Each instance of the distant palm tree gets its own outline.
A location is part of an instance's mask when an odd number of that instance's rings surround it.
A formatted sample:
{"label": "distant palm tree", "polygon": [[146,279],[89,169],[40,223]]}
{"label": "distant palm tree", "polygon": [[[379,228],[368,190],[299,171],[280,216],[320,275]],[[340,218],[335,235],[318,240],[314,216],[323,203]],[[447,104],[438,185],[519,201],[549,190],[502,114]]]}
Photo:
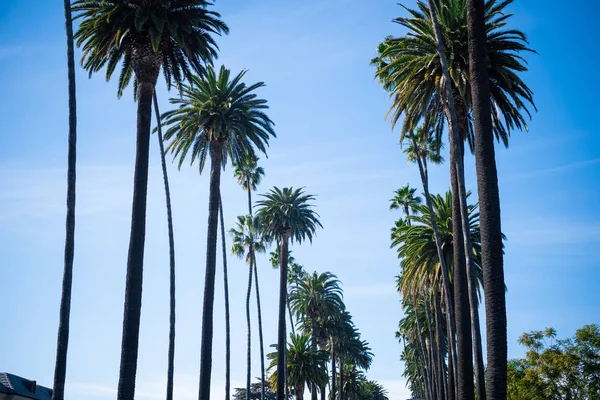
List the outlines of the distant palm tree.
{"label": "distant palm tree", "polygon": [[175,0],[167,2],[159,0],[130,0],[126,2],[118,0],[75,0],[72,8],[82,20],[75,36],[77,44],[83,51],[82,65],[91,75],[106,66],[106,78],[110,79],[121,62],[118,90],[119,97],[134,75],[135,93],[138,103],[137,132],[131,231],[128,256],[121,360],[117,400],[134,400],[141,306],[149,151],[153,93],[161,67],[169,88],[173,82],[178,88],[184,79],[190,79],[193,70],[203,74],[206,64],[217,56],[217,47],[213,36],[228,32],[228,28],[220,19],[220,14],[208,10],[209,2],[205,0]]}
{"label": "distant palm tree", "polygon": [[208,155],[211,161],[205,287],[202,321],[201,365],[199,398],[203,400],[210,399],[210,386],[212,362],[213,323],[214,290],[215,284],[217,227],[220,197],[220,182],[221,170],[227,163],[228,157],[235,161],[249,154],[254,154],[255,148],[265,153],[270,136],[275,136],[272,122],[263,111],[268,107],[265,100],[256,97],[255,90],[263,86],[262,82],[247,86],[241,82],[246,70],[231,78],[229,69],[221,67],[218,74],[209,65],[205,79],[194,75],[191,86],[182,85],[180,98],[170,99],[171,103],[180,107],[163,115],[164,124],[169,127],[164,137],[171,141],[168,147],[179,160],[180,167],[191,149],[191,162],[198,161],[200,173],[203,169]]}
{"label": "distant palm tree", "polygon": [[[310,332],[313,345],[324,351],[328,340],[328,336],[325,330],[325,325],[330,316],[337,314],[344,306],[342,298],[343,296],[339,281],[336,276],[329,272],[321,273],[314,272],[303,279],[299,280],[297,286],[293,288],[289,297],[289,301],[292,309],[300,320],[305,332]],[[317,399],[317,391],[315,385],[311,389],[311,396],[313,400]],[[323,385],[320,390],[322,400],[325,400],[325,388]]]}
{"label": "distant palm tree", "polygon": [[419,205],[422,201],[419,196],[415,196],[416,188],[411,188],[409,184],[407,184],[394,192],[394,197],[390,201],[390,210],[402,209],[407,217],[410,215],[411,210],[414,210],[415,206]]}
{"label": "distant palm tree", "polygon": [[[303,399],[304,390],[306,385],[313,386],[323,386],[327,384],[327,373],[325,365],[327,353],[316,349],[312,346],[310,336],[307,332],[302,334],[292,334],[290,344],[287,353],[287,368],[289,381],[295,392],[295,397],[299,400]],[[269,378],[272,386],[273,390],[280,388],[281,378],[279,371],[283,366],[280,361],[280,357],[286,352],[274,351],[267,356],[271,361],[268,370],[275,369]],[[272,346],[279,348],[276,344]]]}
{"label": "distant palm tree", "polygon": [[252,277],[256,260],[255,253],[265,253],[267,238],[263,236],[263,231],[261,222],[258,218],[248,215],[246,216],[238,216],[235,228],[229,230],[233,237],[232,253],[239,258],[245,257],[249,269],[248,286],[246,297],[247,341],[247,383],[246,392],[249,396],[250,391],[251,371],[251,333],[250,310],[250,300],[252,285]]}
{"label": "distant palm tree", "polygon": [[57,343],[52,400],[63,400],[66,375],[66,370],[69,334],[71,298],[75,232],[76,173],[76,88],[74,58],[74,46],[71,7],[70,0],[64,0],[65,23],[67,40],[68,91],[69,116],[68,151],[67,184],[67,205],[66,230],[63,277]]}
{"label": "distant palm tree", "polygon": [[279,301],[278,338],[277,400],[283,400],[285,396],[285,367],[284,363],[285,355],[286,332],[285,311],[286,307],[288,256],[289,241],[300,243],[307,239],[311,241],[317,229],[322,226],[318,219],[318,215],[313,211],[311,203],[315,196],[305,194],[302,189],[285,188],[281,189],[275,187],[266,194],[261,196],[265,199],[258,202],[259,209],[256,215],[263,221],[266,234],[276,239],[280,246],[280,278]]}
{"label": "distant palm tree", "polygon": [[[239,161],[235,163],[234,175],[239,183],[248,193],[248,201],[249,215],[253,216],[251,191],[255,191],[258,185],[261,181],[264,174],[264,169],[257,165],[258,159],[256,156],[247,155]],[[253,266],[256,291],[258,324],[260,350],[261,372],[261,400],[264,400],[265,394],[265,371],[264,360],[265,358],[262,325],[262,319],[258,273],[255,261]]]}

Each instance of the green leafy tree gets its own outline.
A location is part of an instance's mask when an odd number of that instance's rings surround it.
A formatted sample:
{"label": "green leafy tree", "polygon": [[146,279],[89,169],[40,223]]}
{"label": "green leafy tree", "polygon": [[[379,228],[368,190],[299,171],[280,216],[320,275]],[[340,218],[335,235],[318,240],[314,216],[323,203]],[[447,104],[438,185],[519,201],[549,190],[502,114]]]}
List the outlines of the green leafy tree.
{"label": "green leafy tree", "polygon": [[70,0],[64,0],[65,23],[67,42],[68,91],[69,119],[68,148],[67,187],[67,204],[66,227],[63,280],[59,316],[59,323],[52,397],[53,400],[63,400],[66,374],[70,319],[70,314],[74,252],[75,232],[76,175],[76,141],[77,137],[76,128],[77,119],[76,104],[76,87],[74,57],[74,43],[72,21],[71,4]]}
{"label": "green leafy tree", "polygon": [[510,360],[508,364],[508,374],[507,387],[509,400],[535,400],[550,399],[565,400],[569,399],[588,400],[594,400],[600,398],[600,327],[596,324],[591,324],[578,329],[573,338],[557,340],[555,330],[551,328],[541,331],[533,331],[522,335],[518,341],[527,349],[525,358]]}
{"label": "green leafy tree", "polygon": [[285,396],[285,369],[284,365],[285,355],[286,328],[285,315],[287,292],[288,249],[290,240],[300,243],[306,240],[311,241],[317,229],[322,226],[310,202],[315,199],[313,195],[306,195],[302,189],[285,188],[281,189],[275,187],[266,194],[262,195],[264,199],[257,203],[259,208],[257,215],[264,224],[265,232],[270,238],[275,238],[280,247],[280,277],[278,323],[278,342],[277,391],[277,400],[283,400]]}
{"label": "green leafy tree", "polygon": [[390,201],[390,210],[402,209],[408,218],[412,210],[414,213],[415,206],[419,205],[422,201],[419,196],[415,196],[416,188],[411,188],[409,184],[407,184],[394,192],[394,197]]}
{"label": "green leafy tree", "polygon": [[228,28],[220,19],[219,14],[207,8],[211,3],[205,0],[175,0],[167,2],[160,0],[104,0],[75,0],[72,9],[81,21],[75,37],[76,43],[83,51],[83,66],[91,75],[106,67],[106,79],[110,79],[117,68],[121,64],[118,86],[119,97],[134,76],[135,94],[138,102],[136,148],[131,232],[128,256],[121,361],[117,399],[122,400],[134,399],[140,321],[144,249],[145,239],[145,226],[150,135],[153,93],[159,73],[162,68],[168,88],[174,83],[179,88],[184,79],[190,79],[193,72],[202,73],[217,55],[217,47],[213,36],[228,32]]}
{"label": "green leafy tree", "polygon": [[164,138],[170,141],[168,148],[178,158],[180,167],[191,150],[191,163],[197,160],[200,172],[204,169],[207,157],[210,156],[211,165],[207,238],[206,272],[202,324],[200,391],[199,397],[204,400],[210,398],[210,384],[212,361],[213,317],[216,261],[217,226],[220,198],[220,183],[221,171],[229,159],[238,160],[247,154],[254,154],[255,149],[264,152],[271,136],[275,136],[272,122],[263,111],[268,108],[266,101],[257,97],[255,91],[265,84],[261,82],[248,86],[242,82],[246,70],[232,77],[228,69],[221,67],[218,73],[209,65],[205,79],[197,76],[192,77],[192,86],[182,85],[180,98],[174,98],[169,101],[179,107],[162,115],[163,121],[168,128]]}

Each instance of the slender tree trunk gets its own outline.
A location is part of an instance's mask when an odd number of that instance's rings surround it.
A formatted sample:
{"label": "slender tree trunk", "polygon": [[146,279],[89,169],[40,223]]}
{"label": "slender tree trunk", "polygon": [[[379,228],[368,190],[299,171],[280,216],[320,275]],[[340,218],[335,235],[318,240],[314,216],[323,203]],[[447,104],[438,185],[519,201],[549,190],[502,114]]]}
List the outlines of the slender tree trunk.
{"label": "slender tree trunk", "polygon": [[[456,342],[456,336],[455,316],[453,304],[451,296],[450,274],[442,248],[442,244],[429,190],[428,181],[428,176],[427,163],[425,155],[418,155],[417,162],[424,191],[426,204],[429,212],[438,256],[442,272],[442,277],[443,289],[448,310],[450,326],[451,335],[449,337],[450,357],[456,357],[452,360],[455,367],[457,365],[456,352],[457,345]],[[414,148],[418,148],[416,140],[412,131],[409,136]]]}
{"label": "slender tree trunk", "polygon": [[442,321],[441,308],[439,295],[440,294],[436,293],[434,306],[435,312],[435,323],[437,340],[438,352],[438,359],[440,371],[441,387],[443,390],[443,396],[445,399],[449,399],[448,392],[448,387],[446,377],[446,368],[444,351],[443,347],[444,337],[442,326],[443,322]]}
{"label": "slender tree trunk", "polygon": [[336,400],[336,390],[337,392],[336,383],[337,378],[336,375],[336,355],[335,351],[334,342],[332,338],[330,338],[331,350],[331,383],[330,400]]}
{"label": "slender tree trunk", "polygon": [[154,86],[152,82],[138,80],[137,91],[137,125],[136,158],[135,163],[131,229],[128,255],[126,281],[122,344],[117,400],[133,400],[135,391],[135,381],[137,366],[142,295],[144,250],[145,244],[145,235],[149,156],[150,135]]}
{"label": "slender tree trunk", "polygon": [[[311,346],[316,353],[317,347],[316,326],[316,322],[315,318],[312,317],[310,318],[311,322],[310,321],[311,329]],[[311,400],[317,400],[318,398],[316,385],[312,384],[310,385],[311,393]]]}
{"label": "slender tree trunk", "polygon": [[422,332],[419,321],[418,313],[415,307],[417,329],[417,333],[418,337],[423,360],[424,378],[424,385],[426,389],[426,395],[428,395],[429,399],[434,400],[433,395],[432,385],[430,379],[430,367],[427,356],[426,347],[424,340],[422,336]]}
{"label": "slender tree trunk", "polygon": [[253,264],[252,251],[253,249],[251,244],[249,249],[251,257],[250,261],[248,278],[248,282],[246,300],[246,311],[247,333],[247,365],[246,388],[246,400],[250,400],[251,376],[251,329],[250,306],[250,301],[252,286]]}
{"label": "slender tree trunk", "polygon": [[[458,383],[458,400],[474,400],[474,392],[472,374],[472,350],[470,326],[470,313],[468,329],[465,322],[468,304],[468,289],[465,275],[463,287],[462,281],[455,281],[455,294],[460,294],[454,298],[457,306],[456,319],[458,327],[457,333],[458,355],[457,371]],[[435,8],[433,1],[429,0],[429,8],[436,38],[436,43],[444,78],[445,93],[450,123],[451,158],[455,161],[450,163],[453,171],[458,170],[458,174],[464,174],[464,169],[459,151],[459,129],[456,110],[452,88],[452,83],[447,64],[443,42]],[[459,209],[453,208],[453,230],[459,223],[460,204],[460,200],[457,198]],[[455,276],[463,268],[463,272],[460,277],[464,274],[463,264],[454,263]],[[464,187],[459,191],[453,190],[453,199],[459,196],[464,191]],[[460,247],[455,244],[453,247],[455,254]],[[454,235],[453,239],[456,243],[458,237]],[[462,247],[464,248],[464,239]]]}
{"label": "slender tree trunk", "polygon": [[265,360],[264,351],[262,325],[262,319],[261,306],[259,286],[258,276],[255,255],[253,250],[252,255],[254,267],[254,275],[256,291],[257,305],[258,326],[259,334],[260,353],[261,361],[261,378],[263,383],[261,386],[261,400],[264,400],[265,394],[265,387],[264,383],[265,379],[265,373],[264,358]]}
{"label": "slender tree trunk", "polygon": [[295,329],[292,314],[292,312],[289,301],[289,295],[286,295],[286,300],[289,317],[290,321],[291,331],[294,335],[295,333]]}
{"label": "slender tree trunk", "polygon": [[425,306],[427,322],[428,326],[430,345],[430,355],[432,368],[433,374],[434,372],[433,380],[435,387],[436,398],[441,400],[444,398],[443,393],[443,385],[441,377],[441,372],[439,366],[438,360],[437,343],[434,336],[434,331],[435,327],[434,322],[432,319],[427,300],[425,300]]}
{"label": "slender tree trunk", "polygon": [[[473,399],[474,394],[473,377],[473,353],[471,331],[471,325],[468,284],[467,279],[464,240],[461,218],[459,181],[454,152],[450,156],[451,171],[453,238],[454,270],[454,296],[456,308],[457,340],[457,355],[458,363],[456,367],[458,382],[458,400]],[[450,146],[456,145],[454,135],[450,135]]]}
{"label": "slender tree trunk", "polygon": [[207,239],[205,284],[202,319],[202,328],[200,374],[199,396],[199,400],[210,400],[212,361],[213,327],[214,302],[217,242],[218,230],[218,218],[220,198],[220,180],[222,165],[222,144],[216,141],[210,142],[211,167],[209,201],[208,226]]}
{"label": "slender tree trunk", "polygon": [[285,396],[285,392],[284,390],[286,377],[285,371],[286,367],[285,363],[287,346],[286,343],[286,323],[285,314],[286,306],[287,284],[288,253],[289,243],[289,233],[286,232],[281,238],[280,261],[280,284],[279,293],[278,326],[278,343],[277,388],[276,396],[277,400],[282,400]]}
{"label": "slender tree trunk", "polygon": [[344,379],[344,367],[345,361],[344,357],[341,357],[340,360],[339,366],[340,374],[339,372],[340,378],[339,392],[340,394],[340,400],[346,400],[345,396],[344,385],[345,384]]}
{"label": "slender tree trunk", "polygon": [[456,355],[452,353],[453,349],[450,345],[450,338],[453,333],[451,332],[450,325],[449,315],[447,311],[447,306],[445,303],[446,309],[446,323],[447,327],[448,349],[448,400],[455,400],[456,394],[456,377],[454,363],[455,358],[456,360]]}
{"label": "slender tree trunk", "polygon": [[57,339],[57,347],[53,387],[52,400],[63,400],[66,377],[66,370],[69,334],[73,265],[74,256],[75,224],[76,182],[76,142],[77,138],[76,129],[76,91],[72,18],[70,0],[64,0],[65,23],[67,42],[68,85],[69,119],[68,149],[67,186],[67,201],[66,232],[64,258],[64,267]]}
{"label": "slender tree trunk", "polygon": [[167,216],[168,229],[170,272],[170,306],[169,329],[168,360],[167,383],[166,400],[173,400],[174,359],[175,349],[175,322],[176,324],[175,311],[176,302],[175,295],[175,259],[174,236],[170,190],[165,155],[160,115],[156,90],[153,92],[154,109],[157,123],[157,133],[158,139],[165,192]]}
{"label": "slender tree trunk", "polygon": [[222,200],[220,197],[219,208],[221,231],[223,261],[224,283],[225,311],[226,337],[225,336],[226,348],[226,371],[225,394],[225,400],[230,400],[230,379],[231,351],[230,338],[231,334],[230,325],[229,297],[228,282],[227,259],[227,251],[225,229],[224,224],[223,205]]}
{"label": "slender tree trunk", "polygon": [[467,16],[469,39],[469,66],[471,82],[472,109],[475,132],[475,154],[480,214],[481,251],[483,272],[486,315],[487,367],[486,386],[487,400],[505,400],[507,396],[507,326],[500,207],[498,180],[495,158],[494,141],[492,129],[488,63],[486,48],[485,7],[484,0],[467,0]]}

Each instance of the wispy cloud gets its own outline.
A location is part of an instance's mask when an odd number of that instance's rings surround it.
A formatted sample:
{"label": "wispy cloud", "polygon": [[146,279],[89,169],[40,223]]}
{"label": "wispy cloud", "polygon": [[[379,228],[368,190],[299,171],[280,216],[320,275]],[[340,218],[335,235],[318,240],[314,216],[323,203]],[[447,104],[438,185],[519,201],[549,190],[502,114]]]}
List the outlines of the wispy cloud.
{"label": "wispy cloud", "polygon": [[560,172],[562,172],[574,169],[588,166],[593,165],[600,163],[600,158],[593,158],[595,159],[586,160],[558,166],[538,170],[519,174],[507,177],[507,178],[502,180],[503,183],[506,183],[524,180],[544,175]]}

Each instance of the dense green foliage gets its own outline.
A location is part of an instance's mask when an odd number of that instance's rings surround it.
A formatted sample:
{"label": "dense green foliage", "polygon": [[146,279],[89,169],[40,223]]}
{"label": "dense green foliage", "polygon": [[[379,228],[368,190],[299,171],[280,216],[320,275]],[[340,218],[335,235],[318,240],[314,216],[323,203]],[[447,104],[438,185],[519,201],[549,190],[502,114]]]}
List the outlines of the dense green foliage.
{"label": "dense green foliage", "polygon": [[590,324],[577,330],[573,338],[563,339],[556,339],[557,333],[554,329],[550,328],[543,331],[533,331],[522,335],[518,341],[528,350],[524,358],[510,360],[508,366],[508,400],[595,400],[600,399],[600,327],[596,324]]}

